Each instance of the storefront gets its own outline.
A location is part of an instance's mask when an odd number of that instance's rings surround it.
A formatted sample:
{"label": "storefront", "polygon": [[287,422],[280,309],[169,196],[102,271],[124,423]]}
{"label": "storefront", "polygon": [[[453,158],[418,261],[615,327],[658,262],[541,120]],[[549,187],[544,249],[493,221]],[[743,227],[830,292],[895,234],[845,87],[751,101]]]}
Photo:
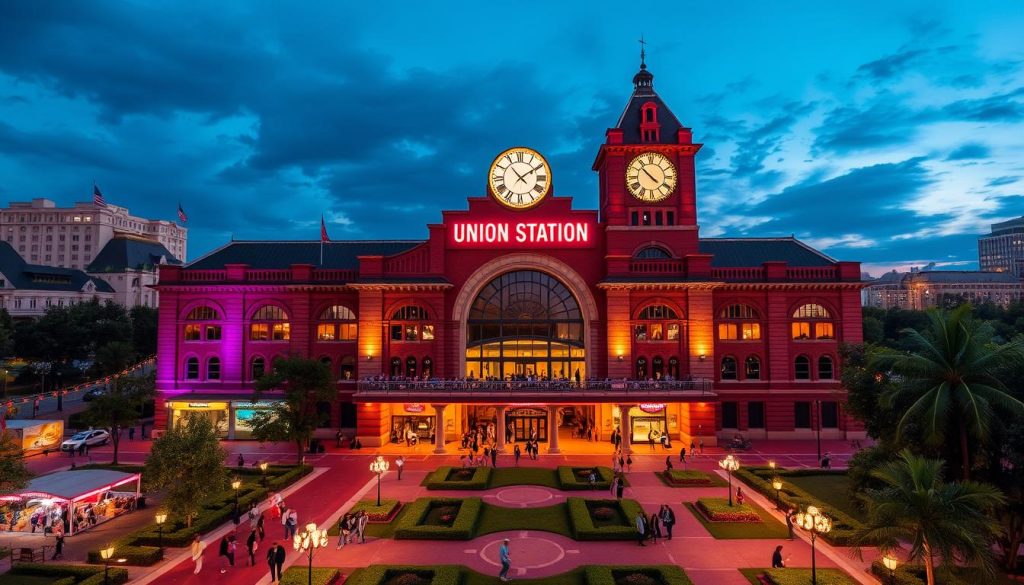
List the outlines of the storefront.
{"label": "storefront", "polygon": [[436,418],[426,411],[426,405],[419,403],[402,403],[393,405],[390,441],[394,443],[404,442],[408,438],[415,436],[417,441],[433,441],[435,429]]}
{"label": "storefront", "polygon": [[141,474],[93,469],[59,472],[35,478],[24,489],[12,494],[0,496],[0,531],[52,534],[60,526],[66,535],[73,535],[136,509],[140,493]]}
{"label": "storefront", "polygon": [[259,401],[243,400],[225,401],[213,400],[207,401],[194,399],[190,401],[167,401],[167,411],[170,419],[169,428],[177,428],[187,417],[199,415],[206,418],[211,422],[219,437],[226,439],[252,439],[252,429],[251,422],[255,414],[272,408],[279,401]]}
{"label": "storefront", "polygon": [[511,428],[514,441],[523,441],[531,439],[535,439],[541,442],[548,442],[548,412],[545,408],[526,407],[510,408],[506,414],[506,428]]}

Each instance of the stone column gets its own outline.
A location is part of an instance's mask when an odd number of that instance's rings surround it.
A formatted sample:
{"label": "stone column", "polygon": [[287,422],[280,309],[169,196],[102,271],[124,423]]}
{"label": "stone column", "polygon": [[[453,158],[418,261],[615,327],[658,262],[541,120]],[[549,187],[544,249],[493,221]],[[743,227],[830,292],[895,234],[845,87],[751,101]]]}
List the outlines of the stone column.
{"label": "stone column", "polygon": [[548,429],[548,454],[559,454],[560,452],[558,440],[558,430],[557,426],[558,420],[558,413],[557,415],[558,406],[549,406],[548,409],[549,416]]}
{"label": "stone column", "polygon": [[434,454],[446,454],[445,441],[444,411],[447,405],[445,404],[434,404],[430,405],[435,409],[435,445]]}
{"label": "stone column", "polygon": [[232,402],[228,401],[228,425],[227,440],[234,440],[235,438],[236,422],[235,418],[236,414],[235,408]]}
{"label": "stone column", "polygon": [[507,406],[498,406],[496,412],[496,447],[499,452],[503,452],[505,448],[506,436],[506,419]]}
{"label": "stone column", "polygon": [[632,432],[629,412],[632,405],[626,404],[619,405],[620,411],[620,430],[622,439],[620,447],[624,455],[632,453],[631,444],[631,438]]}

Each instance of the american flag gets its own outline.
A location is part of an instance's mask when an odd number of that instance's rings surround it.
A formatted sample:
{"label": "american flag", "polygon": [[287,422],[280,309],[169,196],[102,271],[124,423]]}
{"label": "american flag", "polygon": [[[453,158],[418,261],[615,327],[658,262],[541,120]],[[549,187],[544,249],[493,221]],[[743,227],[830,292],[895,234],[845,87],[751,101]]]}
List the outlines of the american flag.
{"label": "american flag", "polygon": [[97,185],[94,183],[93,203],[100,206],[105,206],[107,205],[103,196]]}
{"label": "american flag", "polygon": [[321,242],[329,242],[330,240],[326,228],[325,222],[323,216],[321,218]]}
{"label": "american flag", "polygon": [[179,218],[181,222],[186,223],[187,223],[188,219],[186,214],[183,209],[180,203],[179,202],[177,213]]}

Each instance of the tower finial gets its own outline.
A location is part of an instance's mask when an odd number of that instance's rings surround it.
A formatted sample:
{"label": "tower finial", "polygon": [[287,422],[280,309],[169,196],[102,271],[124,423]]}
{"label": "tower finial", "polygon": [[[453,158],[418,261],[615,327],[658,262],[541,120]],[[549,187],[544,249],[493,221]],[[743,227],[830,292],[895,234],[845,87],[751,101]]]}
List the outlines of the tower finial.
{"label": "tower finial", "polygon": [[641,52],[640,54],[641,58],[641,62],[640,69],[646,69],[645,58],[645,47],[646,43],[642,34],[639,42],[641,45]]}

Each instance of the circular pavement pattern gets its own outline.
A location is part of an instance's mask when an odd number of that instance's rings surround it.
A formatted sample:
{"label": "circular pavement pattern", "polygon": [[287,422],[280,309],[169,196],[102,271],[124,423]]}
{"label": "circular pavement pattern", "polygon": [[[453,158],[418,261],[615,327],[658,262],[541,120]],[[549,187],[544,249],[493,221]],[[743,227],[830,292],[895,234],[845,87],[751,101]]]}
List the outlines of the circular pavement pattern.
{"label": "circular pavement pattern", "polygon": [[522,506],[543,503],[554,498],[551,492],[542,488],[534,487],[514,487],[499,491],[495,496],[496,499],[506,504]]}
{"label": "circular pavement pattern", "polygon": [[[524,536],[510,537],[510,553],[513,567],[519,569],[537,569],[547,567],[557,563],[565,557],[565,550],[557,543],[544,537]],[[482,560],[496,567],[500,566],[499,547],[503,539],[500,538],[489,542],[482,547],[479,554]]]}

